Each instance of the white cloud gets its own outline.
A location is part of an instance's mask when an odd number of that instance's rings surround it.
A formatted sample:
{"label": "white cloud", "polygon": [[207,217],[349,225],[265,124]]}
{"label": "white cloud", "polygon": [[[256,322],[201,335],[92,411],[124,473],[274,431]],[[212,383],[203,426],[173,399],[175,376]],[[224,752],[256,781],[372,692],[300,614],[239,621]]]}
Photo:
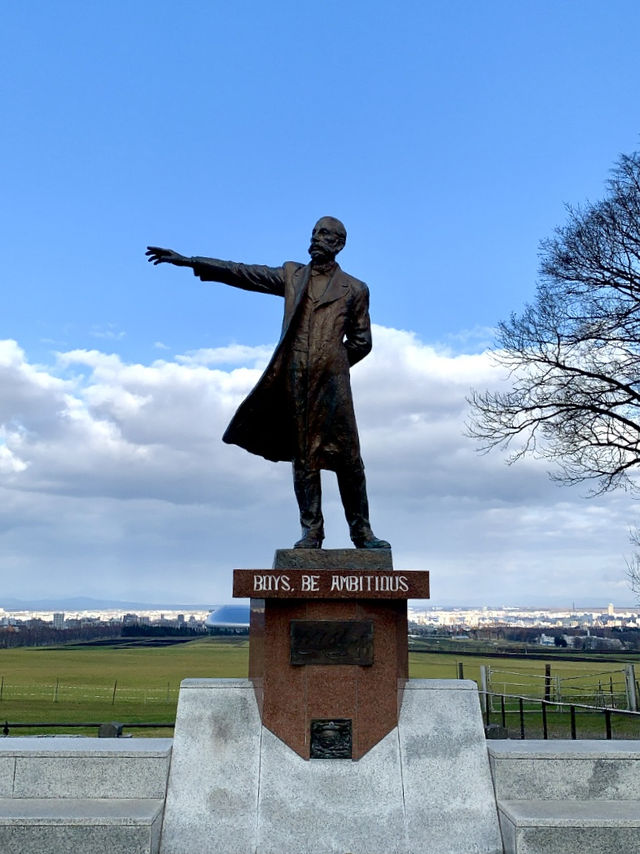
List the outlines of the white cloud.
{"label": "white cloud", "polygon": [[126,333],[122,330],[118,329],[116,325],[111,323],[109,323],[102,325],[96,325],[92,326],[89,332],[90,336],[95,338],[115,341],[120,340],[125,337]]}
{"label": "white cloud", "polygon": [[179,364],[208,366],[215,365],[250,365],[255,368],[264,369],[273,351],[273,346],[266,345],[254,347],[238,344],[233,344],[228,346],[215,348],[204,348],[196,350],[184,355],[177,355],[176,360]]}
{"label": "white cloud", "polygon": [[444,344],[457,352],[462,351],[475,353],[484,351],[492,346],[496,336],[496,328],[485,326],[476,326],[470,329],[460,330],[454,333],[447,334],[444,339]]}
{"label": "white cloud", "polygon": [[[272,350],[242,345],[198,351],[143,366],[97,350],[72,350],[58,354],[54,366],[33,365],[15,341],[0,341],[0,541],[7,596],[81,592],[125,598],[228,601],[233,566],[269,566],[274,548],[289,546],[297,536],[296,512],[287,464],[271,464],[220,441],[234,410],[256,381]],[[500,379],[487,353],[454,355],[423,343],[411,332],[375,326],[373,354],[353,369],[353,383],[375,532],[393,542],[396,567],[431,569],[434,601],[500,603],[601,597],[602,601],[631,601],[621,584],[634,508],[626,495],[615,495],[587,502],[576,490],[560,489],[549,482],[541,462],[528,459],[510,469],[499,454],[480,457],[463,433],[468,389],[495,384]],[[347,546],[347,533],[333,477],[325,476],[326,547]]]}

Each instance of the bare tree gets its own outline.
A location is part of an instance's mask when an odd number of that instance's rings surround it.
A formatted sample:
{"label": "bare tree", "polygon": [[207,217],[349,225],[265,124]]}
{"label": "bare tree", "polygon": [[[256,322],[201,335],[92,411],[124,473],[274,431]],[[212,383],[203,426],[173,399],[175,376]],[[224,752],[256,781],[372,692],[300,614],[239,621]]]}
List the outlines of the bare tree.
{"label": "bare tree", "polygon": [[636,548],[636,552],[626,561],[627,567],[627,578],[631,589],[639,602],[640,600],[640,530],[637,528],[630,532],[630,541]]}
{"label": "bare tree", "polygon": [[640,152],[619,157],[602,200],[579,207],[567,206],[568,222],[541,244],[540,278],[534,302],[499,325],[495,360],[509,371],[512,386],[505,392],[473,392],[471,399],[473,414],[468,433],[479,441],[482,449],[510,448],[510,462],[530,453],[550,460],[552,478],[565,483],[592,482],[592,493],[602,493],[618,487],[637,489],[632,470],[640,463]]}

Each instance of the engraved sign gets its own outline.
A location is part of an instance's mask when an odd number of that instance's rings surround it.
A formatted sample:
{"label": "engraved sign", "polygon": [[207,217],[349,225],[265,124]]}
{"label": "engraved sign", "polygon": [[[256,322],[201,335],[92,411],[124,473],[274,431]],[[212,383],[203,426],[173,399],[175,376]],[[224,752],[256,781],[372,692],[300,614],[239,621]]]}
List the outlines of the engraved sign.
{"label": "engraved sign", "polygon": [[311,720],[310,758],[315,759],[325,758],[340,759],[352,759],[352,719]]}
{"label": "engraved sign", "polygon": [[340,664],[369,666],[373,664],[373,624],[372,620],[354,621],[308,620],[291,620],[290,625],[290,663],[295,666],[308,665],[331,665]]}
{"label": "engraved sign", "polygon": [[308,570],[298,569],[286,570],[234,569],[233,596],[257,598],[338,599],[356,598],[363,599],[416,599],[429,598],[429,573],[425,571],[407,571],[329,570]]}

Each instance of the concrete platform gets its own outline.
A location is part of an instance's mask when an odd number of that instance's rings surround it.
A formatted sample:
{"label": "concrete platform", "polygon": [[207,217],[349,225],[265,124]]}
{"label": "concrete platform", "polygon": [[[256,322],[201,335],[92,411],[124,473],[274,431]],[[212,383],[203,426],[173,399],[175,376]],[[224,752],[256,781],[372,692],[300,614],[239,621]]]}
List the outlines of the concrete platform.
{"label": "concrete platform", "polygon": [[505,854],[640,854],[640,805],[635,801],[615,801],[597,800],[593,801],[516,800],[499,802],[499,811]]}
{"label": "concrete platform", "polygon": [[522,741],[506,741],[487,742],[506,854],[637,854],[640,850],[640,742],[595,740],[573,741],[540,740]]}
{"label": "concrete platform", "polygon": [[85,798],[89,795],[94,798],[164,798],[171,752],[172,740],[156,738],[128,739],[12,737],[0,739],[0,798]]}
{"label": "concrete platform", "polygon": [[548,740],[506,741],[487,742],[497,799],[518,800],[640,800],[640,741],[588,740],[564,741]]}
{"label": "concrete platform", "polygon": [[161,854],[188,854],[203,850],[218,854],[450,854],[503,854],[476,685],[472,682],[447,680],[410,680],[405,691],[399,725],[358,762],[347,760],[304,760],[261,725],[251,683],[245,680],[203,679],[182,682],[161,844]]}
{"label": "concrete platform", "polygon": [[163,801],[159,799],[116,799],[10,798],[0,800],[0,852],[26,854],[106,854],[157,854],[160,836]]}
{"label": "concrete platform", "polygon": [[157,854],[172,744],[172,739],[126,739],[13,737],[0,739],[0,852],[32,854]]}

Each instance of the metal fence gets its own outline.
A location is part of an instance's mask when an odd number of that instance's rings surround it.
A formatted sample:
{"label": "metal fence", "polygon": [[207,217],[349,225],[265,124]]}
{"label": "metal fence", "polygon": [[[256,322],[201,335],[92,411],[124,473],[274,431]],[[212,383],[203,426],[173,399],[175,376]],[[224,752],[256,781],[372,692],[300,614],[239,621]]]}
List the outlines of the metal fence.
{"label": "metal fence", "polygon": [[[487,725],[500,724],[513,738],[568,737],[640,738],[640,691],[633,664],[624,664],[617,668],[576,674],[568,671],[553,674],[549,663],[543,671],[509,669],[477,664],[468,666],[461,660],[437,663],[443,678],[465,678],[465,665],[478,680],[483,715]],[[11,715],[9,709],[2,715],[3,701],[46,701],[43,710],[51,703],[59,703],[62,715],[65,702],[77,706],[86,701],[88,715],[105,716],[113,714],[105,708],[121,706],[123,717],[137,717],[131,703],[149,706],[144,718],[155,710],[158,717],[170,716],[178,698],[179,683],[149,688],[115,681],[101,684],[74,684],[58,678],[47,683],[29,684],[0,678],[0,731],[5,735],[15,729],[98,729],[105,721],[64,723],[54,722],[2,722],[2,717]],[[175,722],[166,721],[119,724],[126,729],[172,728]]]}
{"label": "metal fence", "polygon": [[488,695],[522,696],[561,704],[637,711],[639,707],[640,687],[636,679],[634,665],[629,663],[615,669],[564,675],[552,673],[551,664],[546,663],[544,673],[503,669],[483,665],[480,669],[480,689]]}
{"label": "metal fence", "polygon": [[537,738],[541,734],[543,739],[550,739],[549,715],[551,711],[569,716],[568,733],[571,739],[578,739],[577,715],[582,715],[583,726],[588,720],[588,734],[581,737],[594,738],[593,723],[594,716],[601,719],[604,730],[604,738],[609,740],[613,738],[612,719],[623,720],[630,723],[629,732],[622,737],[640,737],[640,712],[633,710],[565,702],[559,702],[522,696],[480,691],[481,704],[486,727],[499,722],[503,729],[509,733],[509,724],[516,720],[520,739],[527,739],[527,717],[529,717],[529,738]]}
{"label": "metal fence", "polygon": [[145,704],[162,703],[177,703],[180,685],[168,683],[161,687],[139,687],[123,684],[117,680],[98,684],[73,684],[58,678],[49,682],[32,683],[14,682],[2,676],[0,680],[0,702],[17,700],[30,701],[37,700],[58,703],[66,702],[77,703],[87,701],[114,705],[120,702],[132,702]]}
{"label": "metal fence", "polygon": [[[8,737],[14,729],[73,729],[77,728],[86,729],[97,729],[100,736],[105,725],[119,731],[117,735],[122,734],[123,729],[175,729],[175,721],[167,722],[147,722],[143,723],[111,722],[31,722],[27,723],[5,721],[1,726],[0,731],[3,737]],[[112,737],[111,733],[108,737]]]}

